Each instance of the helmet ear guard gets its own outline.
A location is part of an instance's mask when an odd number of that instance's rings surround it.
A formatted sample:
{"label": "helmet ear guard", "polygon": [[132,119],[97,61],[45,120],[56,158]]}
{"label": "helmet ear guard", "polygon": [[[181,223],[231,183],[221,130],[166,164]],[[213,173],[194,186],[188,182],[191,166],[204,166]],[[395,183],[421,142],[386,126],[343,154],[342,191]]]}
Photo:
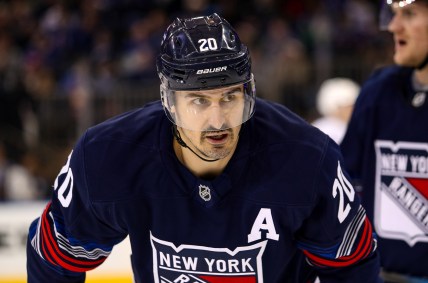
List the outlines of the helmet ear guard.
{"label": "helmet ear guard", "polygon": [[171,102],[170,102],[166,93],[165,87],[162,83],[160,86],[160,91],[162,104],[169,112],[171,109]]}
{"label": "helmet ear guard", "polygon": [[165,112],[167,116],[170,121],[175,121],[176,119],[175,114],[175,110],[174,106],[173,97],[169,95],[168,96],[168,91],[165,87],[165,85],[161,84],[160,87],[161,101]]}

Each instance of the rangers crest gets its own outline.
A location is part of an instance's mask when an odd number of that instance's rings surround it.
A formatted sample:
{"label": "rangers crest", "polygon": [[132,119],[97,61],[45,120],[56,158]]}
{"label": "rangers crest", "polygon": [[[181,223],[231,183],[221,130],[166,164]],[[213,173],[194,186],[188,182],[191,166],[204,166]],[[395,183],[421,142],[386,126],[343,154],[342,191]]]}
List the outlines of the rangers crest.
{"label": "rangers crest", "polygon": [[422,143],[399,142],[385,141],[379,140],[375,142],[376,158],[375,217],[374,221],[378,234],[384,238],[405,240],[411,247],[418,242],[428,242],[428,144]]}
{"label": "rangers crest", "polygon": [[215,248],[191,245],[181,245],[177,247],[172,243],[158,239],[151,234],[151,241],[153,253],[153,271],[155,283],[189,282],[206,283],[218,283],[222,282],[235,283],[263,283],[262,260],[261,260],[266,244],[266,240],[250,246],[239,247],[232,251],[226,248]]}

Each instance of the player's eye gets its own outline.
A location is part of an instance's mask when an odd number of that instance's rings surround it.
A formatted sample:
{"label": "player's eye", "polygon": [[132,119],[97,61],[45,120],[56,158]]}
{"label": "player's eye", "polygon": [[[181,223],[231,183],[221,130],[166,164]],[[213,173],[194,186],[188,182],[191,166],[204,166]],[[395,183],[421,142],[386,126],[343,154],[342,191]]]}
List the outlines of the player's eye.
{"label": "player's eye", "polygon": [[408,18],[410,18],[414,16],[415,14],[415,12],[413,10],[409,9],[405,9],[403,12],[403,17]]}
{"label": "player's eye", "polygon": [[233,93],[229,93],[230,94],[226,94],[224,97],[223,95],[222,101],[225,102],[231,102],[235,100],[236,99],[236,95]]}
{"label": "player's eye", "polygon": [[209,104],[209,100],[203,97],[199,97],[194,99],[193,98],[192,103],[196,105],[202,105],[200,106],[207,105]]}
{"label": "player's eye", "polygon": [[222,102],[231,102],[236,101],[239,97],[243,95],[242,89],[239,88],[235,88],[226,93],[222,96]]}

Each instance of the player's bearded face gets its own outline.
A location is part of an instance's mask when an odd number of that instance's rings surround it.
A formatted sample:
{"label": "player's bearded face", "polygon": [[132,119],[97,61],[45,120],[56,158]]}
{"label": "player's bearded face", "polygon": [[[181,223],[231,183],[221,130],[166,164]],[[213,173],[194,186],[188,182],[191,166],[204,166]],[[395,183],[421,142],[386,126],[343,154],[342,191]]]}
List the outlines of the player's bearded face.
{"label": "player's bearded face", "polygon": [[237,144],[239,131],[242,123],[244,110],[245,101],[242,84],[239,86],[235,86],[203,91],[177,91],[175,99],[174,112],[183,138],[196,150],[205,157],[213,159],[220,159],[225,157],[233,152]]}

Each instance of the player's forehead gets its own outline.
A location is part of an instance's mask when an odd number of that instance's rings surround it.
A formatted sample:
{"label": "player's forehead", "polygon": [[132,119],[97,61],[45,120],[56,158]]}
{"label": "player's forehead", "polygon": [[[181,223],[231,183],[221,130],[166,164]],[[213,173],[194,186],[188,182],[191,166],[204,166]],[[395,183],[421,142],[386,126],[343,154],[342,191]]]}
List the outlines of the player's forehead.
{"label": "player's forehead", "polygon": [[200,90],[190,90],[176,91],[177,94],[183,97],[200,96],[207,97],[211,97],[222,96],[226,94],[236,94],[243,93],[243,84],[239,84],[237,85],[229,86],[210,89]]}

